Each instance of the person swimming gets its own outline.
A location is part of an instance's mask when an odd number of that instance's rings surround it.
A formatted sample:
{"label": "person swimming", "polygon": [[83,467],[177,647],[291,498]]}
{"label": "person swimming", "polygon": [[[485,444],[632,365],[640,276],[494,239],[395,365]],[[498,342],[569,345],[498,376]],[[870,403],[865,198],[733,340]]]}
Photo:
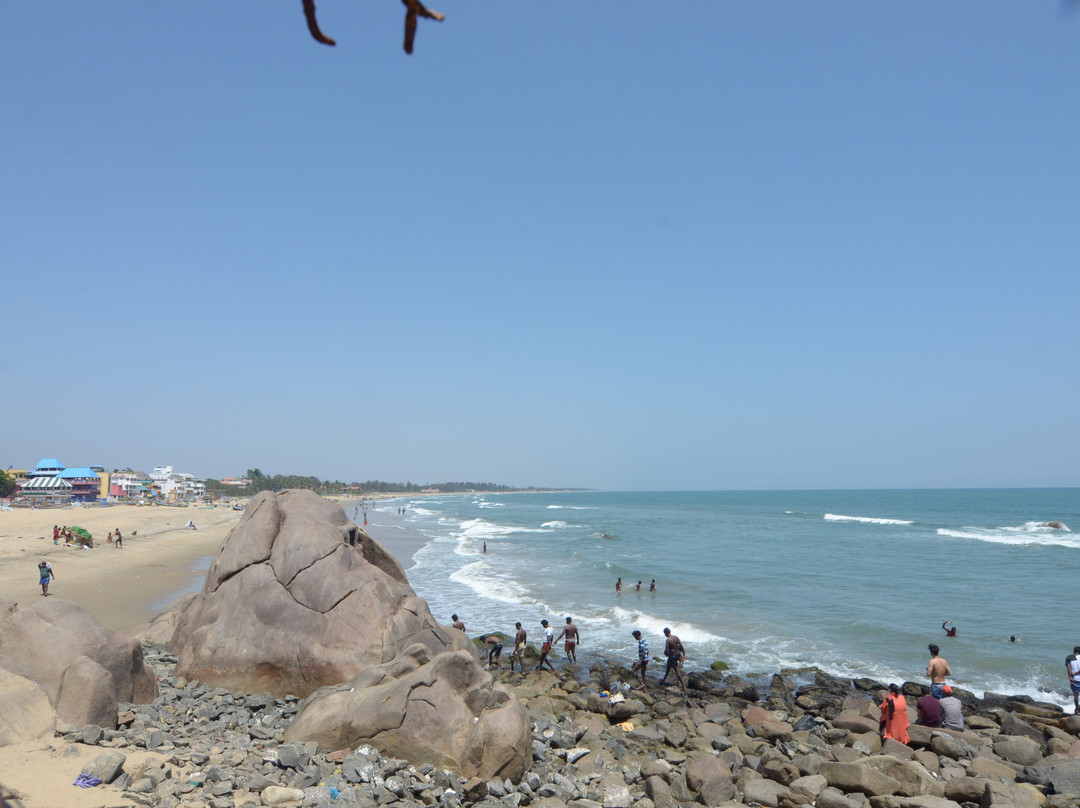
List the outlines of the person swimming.
{"label": "person swimming", "polygon": [[944,630],[947,637],[957,637],[957,629],[950,620],[945,620],[942,624],[942,629]]}

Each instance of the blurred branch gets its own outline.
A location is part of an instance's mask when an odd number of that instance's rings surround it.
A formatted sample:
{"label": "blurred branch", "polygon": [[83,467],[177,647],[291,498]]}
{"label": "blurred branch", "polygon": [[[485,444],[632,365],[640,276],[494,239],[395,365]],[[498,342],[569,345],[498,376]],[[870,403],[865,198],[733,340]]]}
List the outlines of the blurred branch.
{"label": "blurred branch", "polygon": [[[419,0],[401,0],[406,7],[404,49],[407,54],[412,54],[418,18],[422,17],[442,22],[445,18],[445,14],[427,9]],[[303,8],[309,31],[314,39],[319,43],[331,46],[336,46],[335,40],[326,36],[322,33],[317,21],[315,4],[314,0],[303,0]]]}

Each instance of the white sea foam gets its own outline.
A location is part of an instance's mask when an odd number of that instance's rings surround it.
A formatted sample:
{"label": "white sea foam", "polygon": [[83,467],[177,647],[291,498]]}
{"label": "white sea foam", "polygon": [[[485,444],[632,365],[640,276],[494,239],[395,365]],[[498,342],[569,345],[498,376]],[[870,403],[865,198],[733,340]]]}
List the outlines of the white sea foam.
{"label": "white sea foam", "polygon": [[904,520],[885,518],[855,516],[831,514],[827,513],[823,518],[827,521],[850,522],[855,522],[868,524],[891,525],[909,525],[914,523],[909,520]]}
{"label": "white sea foam", "polygon": [[552,504],[545,507],[548,509],[560,509],[583,510],[592,510],[596,508],[590,506],[568,506],[562,505]]}
{"label": "white sea foam", "polygon": [[999,544],[1019,546],[1028,545],[1057,546],[1069,548],[1080,548],[1080,539],[1070,532],[1067,527],[1059,528],[1047,527],[1045,523],[1028,522],[1022,525],[985,528],[967,526],[959,530],[943,528],[936,530],[937,535],[954,538],[981,541]]}
{"label": "white sea foam", "polygon": [[577,527],[561,520],[554,520],[552,521],[548,521],[541,524],[541,528],[561,529]]}
{"label": "white sea foam", "polygon": [[504,603],[516,605],[528,605],[534,607],[538,605],[536,601],[523,595],[520,588],[513,579],[501,576],[487,563],[481,560],[467,564],[451,574],[449,579],[467,587],[477,595]]}
{"label": "white sea foam", "polygon": [[664,619],[639,610],[627,609],[620,607],[615,607],[612,611],[612,616],[616,624],[640,629],[647,638],[655,641],[654,635],[663,638],[662,628],[668,627],[685,643],[709,643],[723,641],[724,638],[677,619]]}
{"label": "white sea foam", "polygon": [[472,519],[460,523],[461,535],[474,539],[496,538],[519,533],[550,533],[549,529],[515,527],[496,524],[483,519]]}

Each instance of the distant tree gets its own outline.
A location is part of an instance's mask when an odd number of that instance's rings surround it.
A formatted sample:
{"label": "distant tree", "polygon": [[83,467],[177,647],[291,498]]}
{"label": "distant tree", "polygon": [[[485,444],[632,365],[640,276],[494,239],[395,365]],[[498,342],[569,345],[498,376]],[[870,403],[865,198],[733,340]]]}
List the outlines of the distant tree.
{"label": "distant tree", "polygon": [[6,498],[11,496],[14,492],[16,488],[16,483],[14,478],[10,476],[4,471],[0,470],[0,497]]}

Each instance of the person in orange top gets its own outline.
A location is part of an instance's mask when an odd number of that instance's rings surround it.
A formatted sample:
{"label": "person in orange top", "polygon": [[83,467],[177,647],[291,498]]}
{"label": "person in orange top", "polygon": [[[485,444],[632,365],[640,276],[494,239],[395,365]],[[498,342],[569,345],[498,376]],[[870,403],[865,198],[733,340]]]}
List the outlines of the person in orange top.
{"label": "person in orange top", "polygon": [[909,721],[906,700],[900,691],[899,686],[894,683],[889,685],[889,691],[881,705],[880,727],[883,738],[892,738],[906,745],[909,741],[908,729]]}

